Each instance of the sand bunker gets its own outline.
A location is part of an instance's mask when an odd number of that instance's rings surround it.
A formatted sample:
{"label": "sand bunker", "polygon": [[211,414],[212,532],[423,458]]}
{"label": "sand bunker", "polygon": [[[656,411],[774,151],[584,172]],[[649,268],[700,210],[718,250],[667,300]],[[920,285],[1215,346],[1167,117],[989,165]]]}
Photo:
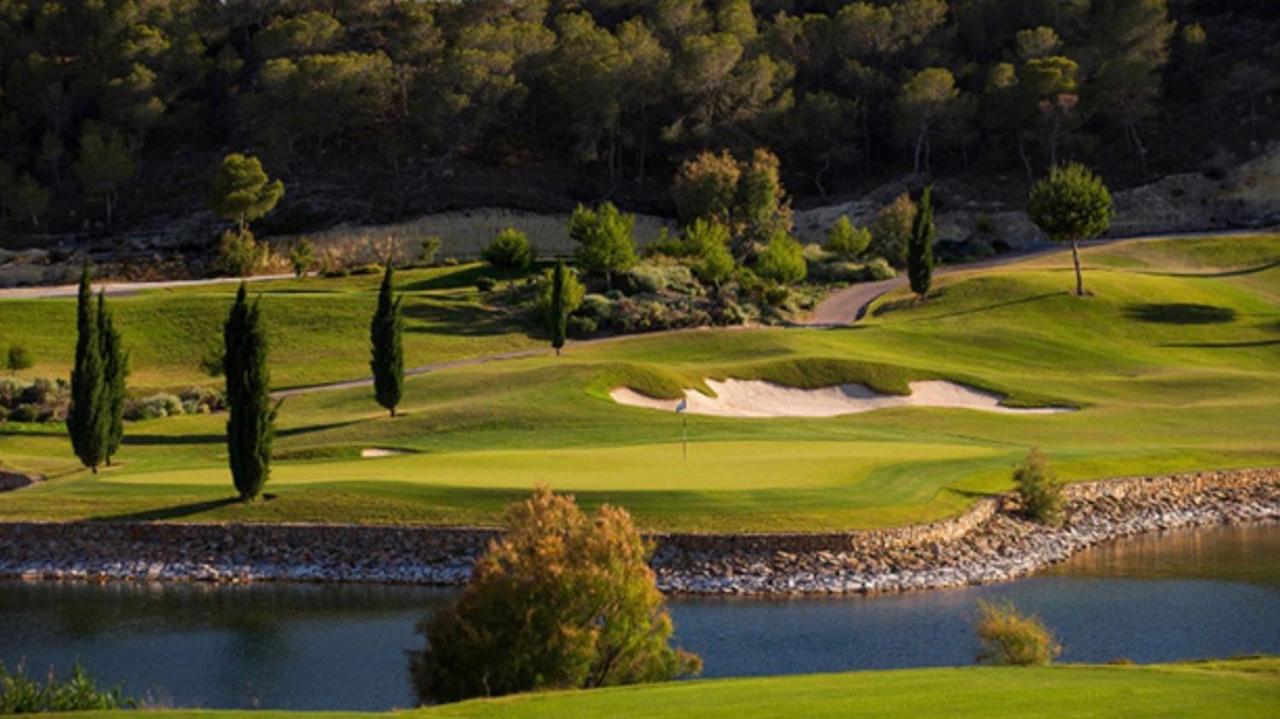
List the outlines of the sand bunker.
{"label": "sand bunker", "polygon": [[[695,390],[686,390],[687,411],[694,414],[735,417],[829,417],[856,413],[891,407],[912,406],[974,409],[1001,413],[1048,414],[1070,411],[1062,408],[1015,408],[1001,405],[1004,396],[945,381],[920,381],[909,383],[911,394],[906,396],[880,394],[860,384],[847,384],[816,389],[801,389],[762,381],[729,379],[724,381],[707,380],[706,384],[719,396],[710,397]],[[609,395],[620,404],[670,411],[674,411],[679,400],[655,399],[624,387],[612,390]]]}
{"label": "sand bunker", "polygon": [[408,453],[402,450],[375,447],[373,448],[366,448],[362,449],[360,454],[361,458],[379,458],[395,456]]}

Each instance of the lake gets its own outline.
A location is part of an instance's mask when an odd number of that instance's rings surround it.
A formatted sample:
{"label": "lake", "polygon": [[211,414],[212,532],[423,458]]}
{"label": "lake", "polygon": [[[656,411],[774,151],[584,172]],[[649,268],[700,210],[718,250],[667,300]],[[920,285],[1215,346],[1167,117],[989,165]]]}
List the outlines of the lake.
{"label": "lake", "polygon": [[[1280,653],[1280,524],[1179,531],[1141,537],[1095,548],[1034,577],[1000,585],[870,597],[771,599],[672,598],[678,644],[704,656],[704,676],[713,677],[969,664],[978,650],[971,629],[978,600],[1008,600],[1042,617],[1064,645],[1063,662],[1099,662],[1119,658],[1149,662],[1261,652]],[[383,710],[413,704],[406,671],[407,652],[422,645],[413,625],[433,608],[451,600],[453,589],[350,585],[164,585],[1,582],[0,587],[0,660],[11,666],[24,659],[31,674],[43,674],[51,664],[64,672],[77,657],[101,683],[121,683],[128,693],[179,707]]]}

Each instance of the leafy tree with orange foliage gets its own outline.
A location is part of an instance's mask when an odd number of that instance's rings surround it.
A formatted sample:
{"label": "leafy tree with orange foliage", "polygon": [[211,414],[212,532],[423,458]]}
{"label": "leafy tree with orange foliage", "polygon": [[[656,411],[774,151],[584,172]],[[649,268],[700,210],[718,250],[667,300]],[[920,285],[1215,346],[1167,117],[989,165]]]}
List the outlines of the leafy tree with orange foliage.
{"label": "leafy tree with orange foliage", "polygon": [[410,671],[420,701],[442,702],[536,690],[589,688],[668,680],[700,671],[700,658],[668,645],[674,627],[647,561],[653,548],[641,538],[626,510],[603,505],[591,519],[578,508],[571,496],[559,496],[539,486],[530,499],[509,506],[504,516],[504,537],[491,543],[487,554],[477,562],[470,582],[454,606],[440,610],[418,625],[427,638],[426,650],[413,654]]}

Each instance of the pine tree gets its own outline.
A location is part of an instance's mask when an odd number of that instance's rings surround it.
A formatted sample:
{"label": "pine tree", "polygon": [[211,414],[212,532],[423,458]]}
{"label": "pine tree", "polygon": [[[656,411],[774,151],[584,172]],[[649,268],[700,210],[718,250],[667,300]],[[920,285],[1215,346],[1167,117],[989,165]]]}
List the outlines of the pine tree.
{"label": "pine tree", "polygon": [[121,445],[123,434],[123,413],[127,390],[127,379],[129,372],[129,354],[123,351],[120,333],[115,329],[113,317],[105,302],[105,294],[100,289],[97,311],[98,335],[103,363],[104,409],[106,415],[107,441],[105,452],[105,460],[108,466]]}
{"label": "pine tree", "polygon": [[396,417],[396,408],[402,397],[404,378],[404,362],[402,340],[403,321],[401,311],[402,296],[393,300],[393,264],[388,260],[379,294],[377,309],[372,319],[370,331],[372,356],[370,364],[373,374],[376,401],[383,407],[389,410],[391,416]]}
{"label": "pine tree", "polygon": [[229,462],[234,484],[243,502],[257,497],[269,477],[271,452],[277,407],[272,406],[269,393],[268,349],[265,331],[261,323],[258,302],[248,303],[246,285],[242,282],[224,329],[225,353],[224,368],[229,416],[227,427]]}
{"label": "pine tree", "polygon": [[927,294],[930,288],[933,268],[933,243],[935,231],[931,201],[931,187],[926,187],[916,211],[908,244],[908,274],[912,291],[922,298]]}
{"label": "pine tree", "polygon": [[99,336],[99,323],[95,315],[90,283],[90,267],[85,263],[80,282],[77,307],[77,341],[74,367],[71,378],[71,405],[68,412],[67,427],[75,453],[82,463],[96,474],[98,467],[104,460],[109,442],[110,425],[106,409],[107,397],[104,379],[104,364]]}
{"label": "pine tree", "polygon": [[565,270],[563,261],[557,261],[552,278],[551,297],[548,320],[550,324],[552,333],[552,345],[558,355],[560,354],[565,342],[567,323],[567,313],[565,309]]}

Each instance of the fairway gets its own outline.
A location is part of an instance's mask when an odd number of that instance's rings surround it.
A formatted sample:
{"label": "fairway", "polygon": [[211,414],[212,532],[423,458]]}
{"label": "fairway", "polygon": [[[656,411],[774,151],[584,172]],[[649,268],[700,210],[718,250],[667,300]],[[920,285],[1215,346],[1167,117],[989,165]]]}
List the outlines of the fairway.
{"label": "fairway", "polygon": [[[1087,298],[1073,298],[1069,253],[1060,252],[1001,267],[948,274],[924,303],[899,290],[874,302],[865,321],[843,329],[756,328],[695,331],[572,345],[562,357],[542,355],[446,369],[408,379],[400,417],[388,418],[364,387],[291,396],[282,406],[268,501],[231,504],[222,416],[188,416],[129,424],[119,464],[94,477],[78,467],[60,426],[6,425],[0,431],[0,456],[6,466],[46,474],[51,481],[0,497],[0,519],[127,519],[492,524],[503,505],[541,481],[590,505],[607,502],[626,506],[646,528],[691,531],[814,531],[886,526],[931,520],[957,513],[978,497],[1010,488],[1009,469],[1032,445],[1043,448],[1066,480],[1280,463],[1280,239],[1274,235],[1211,239],[1120,242],[1085,251]],[[722,378],[761,379],[804,388],[856,382],[881,392],[903,394],[910,381],[941,379],[1005,395],[1011,407],[1069,406],[1079,411],[1048,415],[999,414],[963,409],[899,407],[827,419],[691,417],[689,459],[682,459],[680,415],[615,404],[608,391],[623,386],[664,399]],[[360,377],[367,369],[367,311],[375,279],[267,282],[262,302],[266,321],[287,324],[285,335],[316,327],[314,338],[283,341],[271,367],[277,386]],[[488,334],[454,325],[439,333],[406,331],[406,366],[536,345],[536,340],[498,324]],[[116,300],[126,338],[166,335],[196,312],[220,316],[231,291],[172,291],[182,312],[170,318],[153,292]],[[0,325],[50,343],[54,333],[69,344],[70,332],[56,330],[52,315],[15,322],[11,308],[72,308],[63,300],[0,301]],[[406,280],[424,308],[443,302],[438,292],[472,304],[475,293],[446,270],[421,270],[423,278]],[[173,369],[182,364],[140,340],[133,353],[139,376],[163,384],[196,378]],[[345,315],[285,315],[324,293],[328,281]],[[152,304],[147,321],[130,319],[128,303]],[[362,460],[360,451],[376,448],[400,453]]]}

